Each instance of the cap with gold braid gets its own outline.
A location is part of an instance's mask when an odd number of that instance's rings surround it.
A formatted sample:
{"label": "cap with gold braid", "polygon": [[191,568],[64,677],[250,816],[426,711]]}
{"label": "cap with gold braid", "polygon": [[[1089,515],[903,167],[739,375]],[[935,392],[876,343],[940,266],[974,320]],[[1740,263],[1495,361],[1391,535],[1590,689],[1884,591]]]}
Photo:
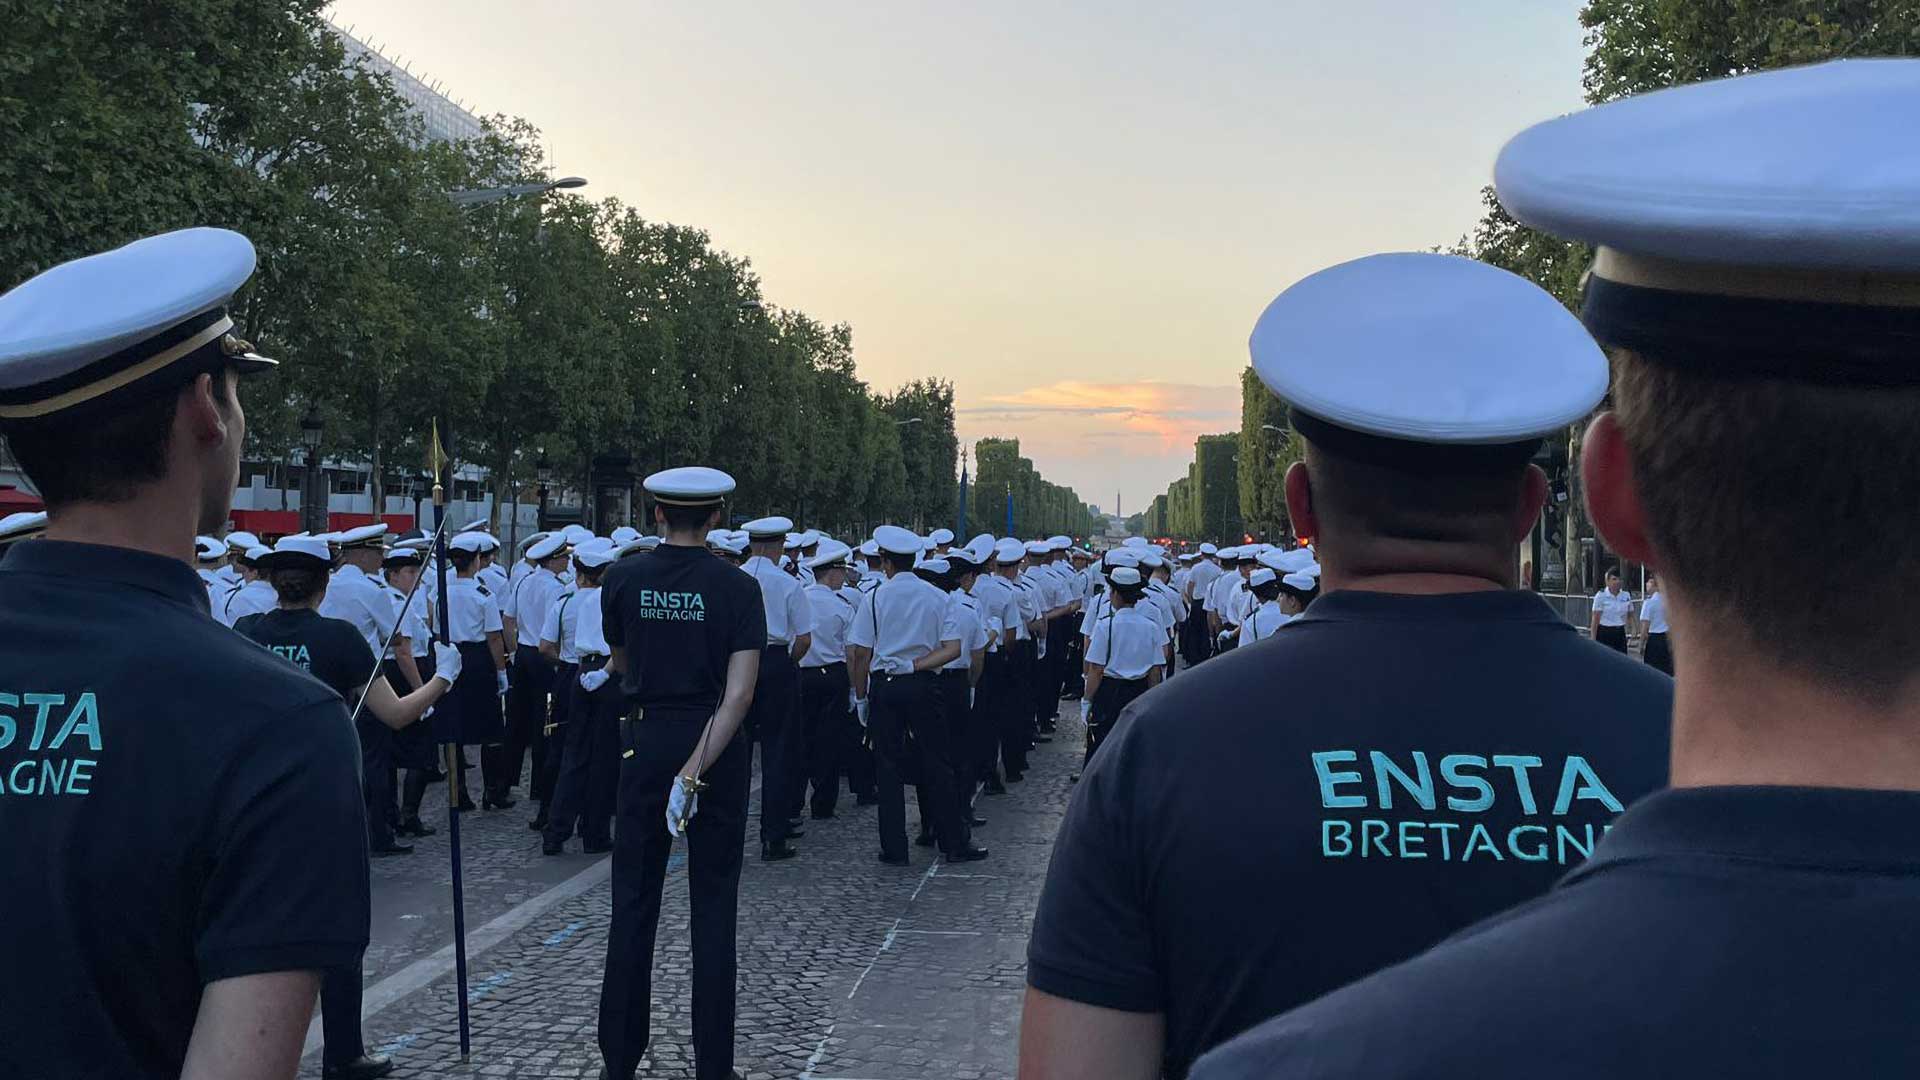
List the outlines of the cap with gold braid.
{"label": "cap with gold braid", "polygon": [[734,479],[725,472],[707,467],[691,466],[670,469],[650,474],[643,482],[643,488],[661,506],[700,509],[718,508],[723,505],[726,497],[734,491],[736,486]]}
{"label": "cap with gold braid", "polygon": [[21,423],[59,416],[66,420],[82,409],[104,408],[177,390],[199,374],[230,368],[245,375],[275,366],[236,335],[225,305],[255,270],[254,246],[242,235],[225,229],[192,228],[146,238],[117,249],[56,265],[0,296],[0,423]]}

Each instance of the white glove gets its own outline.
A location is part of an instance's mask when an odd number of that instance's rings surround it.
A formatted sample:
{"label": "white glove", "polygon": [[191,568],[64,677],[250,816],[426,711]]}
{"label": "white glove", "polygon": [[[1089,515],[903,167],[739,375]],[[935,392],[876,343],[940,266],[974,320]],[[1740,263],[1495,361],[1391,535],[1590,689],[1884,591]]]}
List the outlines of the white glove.
{"label": "white glove", "polygon": [[1081,724],[1090,726],[1090,722],[1091,702],[1087,700],[1080,701]]}
{"label": "white glove", "polygon": [[444,650],[439,662],[435,666],[434,678],[444,679],[450,687],[457,680],[463,669],[463,660],[458,651],[453,649]]}
{"label": "white glove", "polygon": [[508,674],[504,669],[497,671],[497,691],[498,695],[503,697],[508,694],[509,686],[509,679]]}
{"label": "white glove", "polygon": [[684,778],[676,777],[671,789],[665,816],[668,830],[671,836],[678,837],[683,834],[682,822],[690,819],[697,811],[697,794],[688,791],[684,782]]}
{"label": "white glove", "polygon": [[856,699],[854,703],[856,717],[863,728],[869,726],[870,708],[870,701],[862,699]]}
{"label": "white glove", "polygon": [[607,671],[603,669],[596,669],[581,673],[579,677],[579,683],[582,688],[590,693],[596,691],[606,684],[610,677]]}
{"label": "white glove", "polygon": [[974,688],[970,687],[968,693],[968,705],[969,709],[973,708],[975,704],[977,690]]}
{"label": "white glove", "polygon": [[859,709],[860,701],[856,692],[850,689],[849,694],[849,712],[855,712]]}

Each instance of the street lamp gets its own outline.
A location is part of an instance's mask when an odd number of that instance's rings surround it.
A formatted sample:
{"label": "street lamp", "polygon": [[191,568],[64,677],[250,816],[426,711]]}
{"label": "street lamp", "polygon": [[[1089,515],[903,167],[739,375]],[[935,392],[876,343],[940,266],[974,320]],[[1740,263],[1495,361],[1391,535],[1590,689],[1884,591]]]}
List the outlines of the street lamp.
{"label": "street lamp", "polygon": [[536,525],[537,529],[544,530],[547,516],[547,506],[550,482],[552,478],[552,464],[542,451],[536,462],[537,493],[539,502],[537,514],[538,518]]}
{"label": "street lamp", "polygon": [[904,420],[896,421],[893,423],[897,427],[902,427],[920,423],[923,421],[924,417],[915,417]]}
{"label": "street lamp", "polygon": [[300,421],[300,441],[305,450],[305,463],[306,475],[302,493],[302,528],[312,534],[327,532],[328,494],[321,490],[324,484],[319,451],[325,422],[314,403]]}
{"label": "street lamp", "polygon": [[587,180],[579,177],[565,177],[551,182],[518,184],[491,188],[457,190],[446,193],[448,198],[455,206],[469,207],[533,195],[542,195],[556,190],[575,189],[586,186]]}
{"label": "street lamp", "polygon": [[1286,429],[1272,424],[1261,424],[1262,430],[1273,432],[1277,434],[1286,435],[1290,433]]}

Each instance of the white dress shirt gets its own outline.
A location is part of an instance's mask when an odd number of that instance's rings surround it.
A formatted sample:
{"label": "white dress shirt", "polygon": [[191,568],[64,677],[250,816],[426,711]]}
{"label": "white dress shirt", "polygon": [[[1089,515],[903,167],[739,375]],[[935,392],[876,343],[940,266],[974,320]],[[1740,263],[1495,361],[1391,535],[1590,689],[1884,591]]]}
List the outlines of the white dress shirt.
{"label": "white dress shirt", "polygon": [[[389,586],[387,592],[398,622],[398,636],[406,638],[410,645],[411,655],[423,658],[428,650],[431,634],[428,623],[427,602],[424,589],[419,589],[409,602],[406,593]],[[382,659],[394,659],[394,650],[390,645]]]}
{"label": "white dress shirt", "polygon": [[978,603],[970,594],[959,590],[948,592],[949,606],[949,615],[960,633],[961,653],[956,659],[942,666],[941,671],[966,670],[970,668],[972,652],[985,649],[987,641],[987,631]]}
{"label": "white dress shirt", "polygon": [[370,650],[376,656],[384,655],[387,640],[395,628],[396,614],[390,591],[372,580],[356,566],[345,565],[334,571],[318,611],[321,616],[350,622],[367,642]]}
{"label": "white dress shirt", "polygon": [[549,608],[540,632],[542,642],[552,641],[555,645],[557,654],[562,663],[579,664],[581,657],[578,639],[578,628],[582,611],[589,607],[597,609],[600,604],[600,592],[598,587],[581,589],[570,588],[562,592]]}
{"label": "white dress shirt", "polygon": [[518,644],[537,648],[547,620],[548,611],[566,587],[554,573],[544,568],[539,568],[524,577],[515,587],[511,603],[511,613],[515,619]]}
{"label": "white dress shirt", "polygon": [[275,610],[278,606],[277,593],[266,580],[257,579],[245,583],[239,588],[230,592],[214,610],[216,618],[225,625],[231,627],[243,616]]}
{"label": "white dress shirt", "polygon": [[823,668],[833,664],[844,663],[847,633],[855,611],[856,602],[843,591],[834,590],[816,581],[803,589],[812,613],[812,643],[799,665],[804,668]]}
{"label": "white dress shirt", "polygon": [[496,562],[477,572],[475,576],[487,588],[503,611],[505,611],[505,603],[509,597],[511,584],[508,571]]}
{"label": "white dress shirt", "polygon": [[578,658],[583,659],[588,656],[611,657],[611,647],[604,637],[604,611],[601,587],[579,589],[569,608],[578,607],[573,629],[573,638]]}
{"label": "white dress shirt", "polygon": [[1195,601],[1204,604],[1209,589],[1224,571],[1219,565],[1209,560],[1203,560],[1196,563],[1189,572],[1186,581],[1191,588],[1187,594]]}
{"label": "white dress shirt", "polygon": [[1242,624],[1239,637],[1241,645],[1246,645],[1273,635],[1279,628],[1292,621],[1296,616],[1284,613],[1278,600],[1264,602],[1250,613]]}
{"label": "white dress shirt", "polygon": [[1135,607],[1112,608],[1093,626],[1086,652],[1087,662],[1101,666],[1108,677],[1124,680],[1142,680],[1156,667],[1165,662],[1165,636],[1159,625]]}
{"label": "white dress shirt", "polygon": [[1642,618],[1649,624],[1648,629],[1650,633],[1667,633],[1669,629],[1664,608],[1664,595],[1656,591],[1644,601],[1642,609]]}
{"label": "white dress shirt", "polygon": [[1630,592],[1622,588],[1616,593],[1603,589],[1595,594],[1593,601],[1594,610],[1599,612],[1599,625],[1605,627],[1624,627],[1631,612],[1633,599]]}
{"label": "white dress shirt", "polygon": [[447,611],[449,640],[456,644],[484,643],[488,633],[502,631],[503,624],[499,606],[482,588],[479,578],[475,577],[450,577],[447,584]]}
{"label": "white dress shirt", "polygon": [[812,608],[799,581],[764,556],[752,556],[741,567],[760,583],[765,616],[768,645],[791,645],[796,638],[812,632]]}
{"label": "white dress shirt", "polygon": [[873,653],[872,672],[895,674],[911,674],[915,662],[949,641],[961,641],[961,629],[952,617],[947,594],[913,573],[898,573],[865,596],[848,630],[847,644],[867,648]]}
{"label": "white dress shirt", "polygon": [[1207,587],[1203,607],[1208,613],[1223,613],[1225,604],[1232,591],[1240,585],[1243,580],[1242,576],[1236,571],[1222,572],[1214,577]]}

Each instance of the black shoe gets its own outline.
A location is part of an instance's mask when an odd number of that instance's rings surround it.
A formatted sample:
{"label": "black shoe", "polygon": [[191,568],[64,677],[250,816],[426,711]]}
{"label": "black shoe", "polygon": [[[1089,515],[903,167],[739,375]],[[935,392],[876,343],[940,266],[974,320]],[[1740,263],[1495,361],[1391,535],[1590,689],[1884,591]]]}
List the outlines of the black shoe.
{"label": "black shoe", "polygon": [[947,862],[969,862],[982,860],[988,857],[989,853],[988,848],[970,845],[958,853],[951,853],[946,855]]}
{"label": "black shoe", "polygon": [[1073,773],[1070,777],[1070,783],[1077,783],[1081,777],[1081,773]]}
{"label": "black shoe", "polygon": [[805,818],[795,816],[787,819],[789,829],[798,829],[804,826]]}
{"label": "black shoe", "polygon": [[413,854],[414,848],[410,845],[395,843],[387,847],[371,849],[370,856],[378,858]]}
{"label": "black shoe", "polygon": [[437,834],[437,829],[425,824],[417,817],[402,820],[395,828],[396,835],[405,835],[418,838]]}
{"label": "black shoe", "polygon": [[542,806],[537,816],[528,823],[528,829],[535,831],[543,831],[547,826],[549,822],[549,816],[545,807]]}
{"label": "black shoe", "polygon": [[763,843],[761,857],[763,861],[773,862],[794,858],[799,854],[797,850],[789,846],[784,839],[771,843]]}
{"label": "black shoe", "polygon": [[564,842],[543,841],[542,846],[542,852],[543,856],[558,856],[564,854]]}
{"label": "black shoe", "polygon": [[484,810],[505,810],[517,805],[517,801],[506,794],[502,794],[496,797],[483,797],[482,806]]}
{"label": "black shoe", "polygon": [[471,813],[475,811],[476,807],[470,797],[462,797],[457,805],[457,809],[462,812]]}
{"label": "black shoe", "polygon": [[375,1080],[391,1073],[394,1067],[391,1058],[366,1055],[346,1063],[324,1067],[322,1075],[325,1080]]}
{"label": "black shoe", "polygon": [[921,847],[932,847],[935,843],[935,839],[931,833],[921,833],[914,841],[915,845]]}
{"label": "black shoe", "polygon": [[890,857],[883,852],[879,854],[878,859],[883,864],[894,866],[907,866],[911,864],[910,856],[904,855],[897,857]]}
{"label": "black shoe", "polygon": [[604,843],[588,843],[583,845],[583,850],[586,854],[595,855],[611,853],[614,849],[613,843],[609,841]]}
{"label": "black shoe", "polygon": [[972,827],[977,828],[986,826],[988,823],[986,818],[976,815],[968,819],[968,824]]}
{"label": "black shoe", "polygon": [[806,835],[804,828],[789,824],[786,835],[788,839],[797,839],[802,838]]}

